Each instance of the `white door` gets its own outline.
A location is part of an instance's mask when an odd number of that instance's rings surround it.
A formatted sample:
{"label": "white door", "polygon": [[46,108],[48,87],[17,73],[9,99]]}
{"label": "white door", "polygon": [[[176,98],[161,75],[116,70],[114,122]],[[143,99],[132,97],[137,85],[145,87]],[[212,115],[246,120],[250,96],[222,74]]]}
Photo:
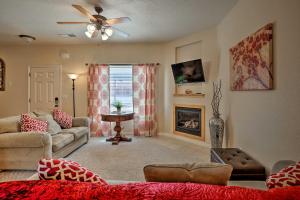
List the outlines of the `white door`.
{"label": "white door", "polygon": [[37,111],[41,111],[48,112],[52,111],[55,106],[60,108],[61,104],[61,66],[57,65],[53,66],[44,66],[29,67],[29,82],[28,80],[29,86],[29,112]]}

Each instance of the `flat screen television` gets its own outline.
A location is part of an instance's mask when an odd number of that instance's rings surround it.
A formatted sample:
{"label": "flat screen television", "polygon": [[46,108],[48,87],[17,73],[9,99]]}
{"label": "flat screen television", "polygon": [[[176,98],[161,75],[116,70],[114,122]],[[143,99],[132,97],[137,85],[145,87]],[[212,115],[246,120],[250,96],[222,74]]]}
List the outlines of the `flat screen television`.
{"label": "flat screen television", "polygon": [[190,83],[199,82],[205,82],[205,80],[202,63],[201,59],[196,59],[198,60],[194,60],[180,63],[174,64],[173,63],[172,68],[174,79],[176,84]]}

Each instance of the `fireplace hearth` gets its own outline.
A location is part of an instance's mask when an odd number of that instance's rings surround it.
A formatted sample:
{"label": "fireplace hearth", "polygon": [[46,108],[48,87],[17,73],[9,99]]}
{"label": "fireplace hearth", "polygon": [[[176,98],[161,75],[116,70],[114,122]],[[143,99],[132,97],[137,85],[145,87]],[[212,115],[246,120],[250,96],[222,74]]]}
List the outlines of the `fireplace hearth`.
{"label": "fireplace hearth", "polygon": [[191,105],[193,106],[183,105],[175,105],[174,108],[174,133],[175,133],[204,140],[204,112],[204,108],[203,106],[199,106]]}

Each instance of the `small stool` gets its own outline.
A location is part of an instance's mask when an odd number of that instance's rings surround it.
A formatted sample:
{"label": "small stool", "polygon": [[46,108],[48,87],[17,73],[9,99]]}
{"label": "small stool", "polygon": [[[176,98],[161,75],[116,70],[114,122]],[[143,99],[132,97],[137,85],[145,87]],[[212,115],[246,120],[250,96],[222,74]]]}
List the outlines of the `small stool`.
{"label": "small stool", "polygon": [[233,170],[231,175],[230,180],[265,180],[266,178],[265,173],[265,169],[261,164],[246,153],[243,151],[237,148],[212,148],[211,151],[211,162],[214,162],[226,164],[230,164],[233,168]]}

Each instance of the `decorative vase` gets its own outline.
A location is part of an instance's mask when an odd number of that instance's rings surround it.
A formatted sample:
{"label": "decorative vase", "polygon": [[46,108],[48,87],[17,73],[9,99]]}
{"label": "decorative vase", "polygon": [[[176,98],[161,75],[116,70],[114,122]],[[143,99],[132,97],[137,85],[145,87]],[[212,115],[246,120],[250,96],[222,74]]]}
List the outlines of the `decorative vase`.
{"label": "decorative vase", "polygon": [[118,113],[122,112],[121,111],[121,107],[118,107],[117,110]]}
{"label": "decorative vase", "polygon": [[210,134],[211,138],[211,142],[212,148],[222,148],[223,141],[224,127],[224,120],[217,115],[218,116],[213,116],[209,121]]}

